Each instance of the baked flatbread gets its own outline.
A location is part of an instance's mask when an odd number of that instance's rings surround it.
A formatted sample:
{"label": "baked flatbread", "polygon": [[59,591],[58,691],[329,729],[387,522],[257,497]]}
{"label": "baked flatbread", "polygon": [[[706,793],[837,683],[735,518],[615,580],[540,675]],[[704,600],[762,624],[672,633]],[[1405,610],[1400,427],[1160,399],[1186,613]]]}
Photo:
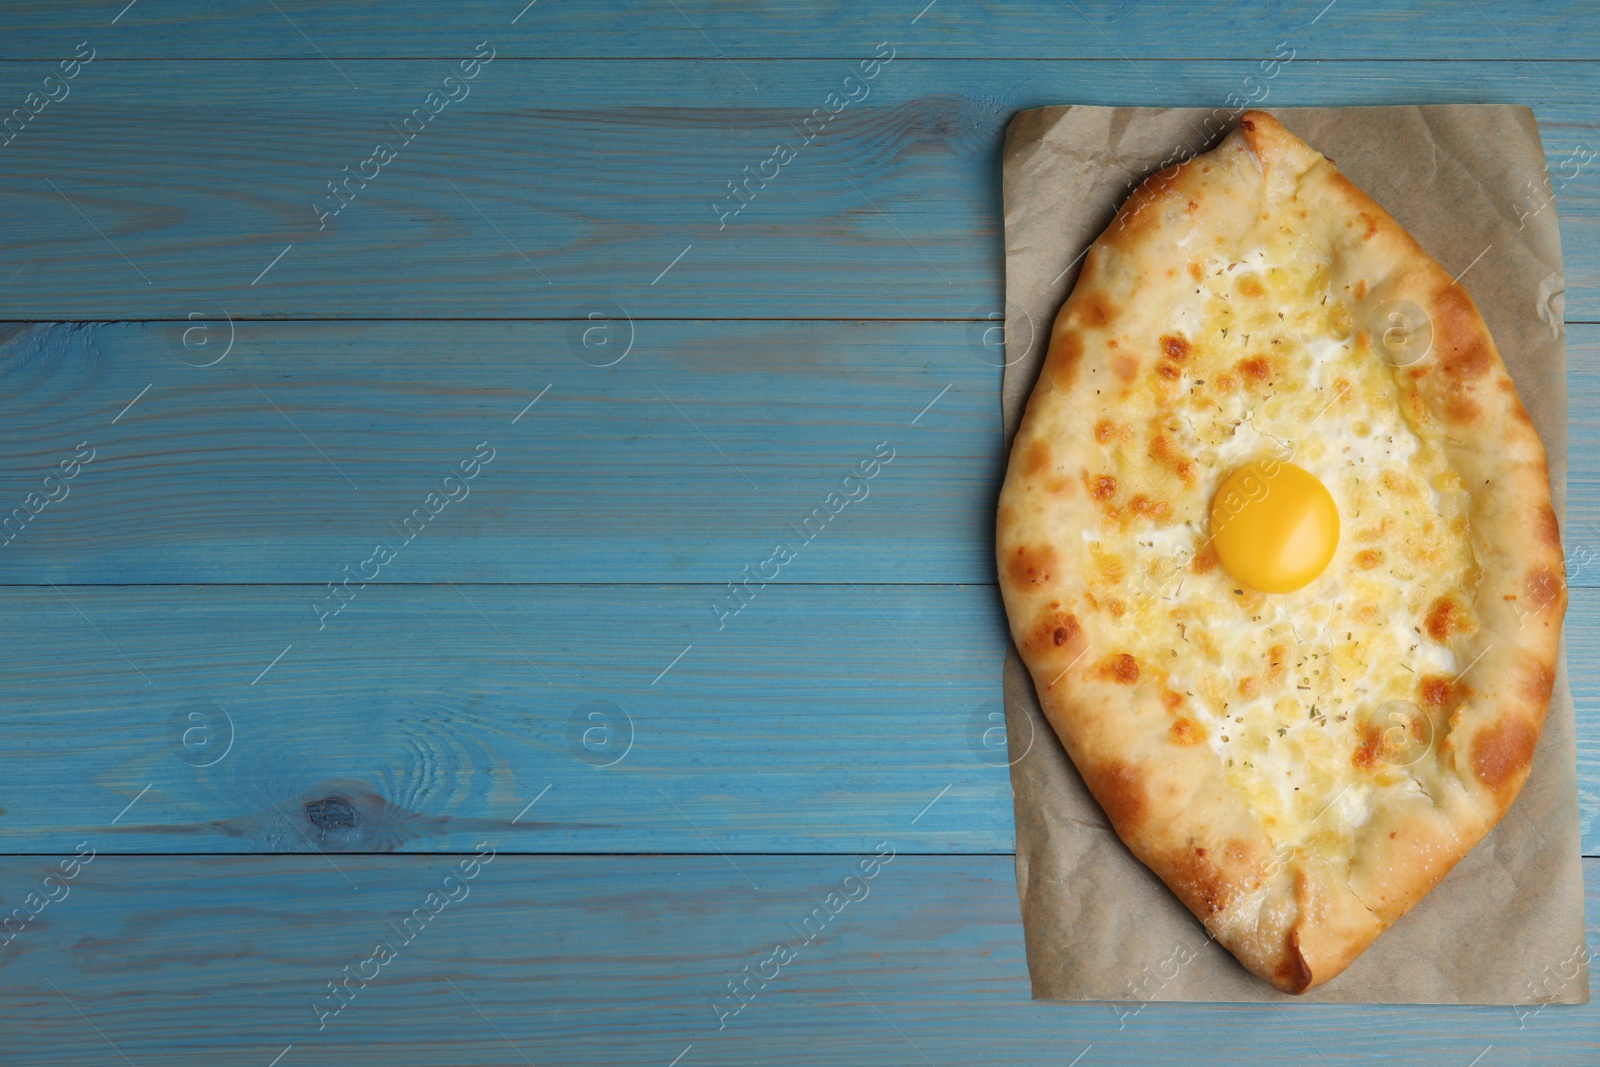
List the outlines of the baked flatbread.
{"label": "baked flatbread", "polygon": [[[1385,211],[1271,116],[1251,111],[1215,150],[1149,178],[1087,253],[1077,285],[1054,325],[1047,357],[1014,443],[996,520],[999,579],[1013,635],[1051,724],[1119,835],[1248,969],[1283,991],[1298,994],[1334,977],[1427,893],[1502,817],[1526,780],[1551,693],[1566,596],[1561,545],[1543,447],[1473,300]],[[1266,592],[1236,577],[1218,556],[1216,535],[1262,483],[1230,476],[1280,463],[1299,467],[1328,490],[1339,516],[1327,569],[1294,592]]]}

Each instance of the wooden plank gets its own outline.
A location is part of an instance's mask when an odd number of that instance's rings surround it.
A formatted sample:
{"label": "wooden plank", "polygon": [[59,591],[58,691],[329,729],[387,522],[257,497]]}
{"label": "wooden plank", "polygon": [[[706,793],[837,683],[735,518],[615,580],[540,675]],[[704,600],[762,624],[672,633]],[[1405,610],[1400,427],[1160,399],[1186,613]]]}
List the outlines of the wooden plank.
{"label": "wooden plank", "polygon": [[[896,455],[784,575],[786,582],[993,582],[991,507],[1004,466],[998,422],[999,359],[983,345],[988,323],[680,322],[546,323],[249,322],[58,325],[21,330],[0,348],[0,583],[323,583],[364,560],[480,442],[488,441],[496,458],[396,565],[378,572],[377,582],[730,582],[765,559],[882,442]],[[1574,325],[1569,339],[1572,414],[1568,537],[1571,582],[1600,585],[1600,326]],[[68,494],[24,523],[29,495],[64,491],[43,479],[86,444],[94,459],[64,490]],[[623,362],[596,368],[634,343]],[[234,346],[215,366],[195,368]]]}
{"label": "wooden plank", "polygon": [[1577,782],[1580,825],[1585,855],[1600,854],[1600,675],[1591,664],[1600,653],[1600,591],[1576,589],[1569,592],[1569,605],[1564,636],[1570,685],[1577,713]]}
{"label": "wooden plank", "polygon": [[1311,58],[1484,59],[1594,58],[1593,37],[1585,21],[1593,10],[1576,1],[1478,9],[1447,0],[1420,0],[1401,9],[1368,0],[1268,3],[1245,10],[1221,0],[1130,5],[1084,0],[1065,5],[1037,0],[955,3],[868,1],[841,8],[817,3],[716,4],[702,0],[670,6],[640,2],[533,4],[468,0],[445,7],[420,0],[341,4],[307,0],[280,0],[276,6],[219,7],[201,0],[168,0],[119,12],[121,3],[71,0],[9,4],[1,58],[53,58],[86,36],[111,56],[134,58],[266,58],[433,57],[493,35],[509,55],[541,58],[606,57],[793,58],[857,54],[864,42],[904,38],[904,52],[916,56],[1011,58],[1160,58],[1265,56],[1283,39]]}
{"label": "wooden plank", "polygon": [[732,594],[720,586],[353,586],[344,611],[320,621],[332,600],[322,586],[11,587],[0,590],[8,669],[7,715],[0,717],[0,750],[8,754],[0,817],[8,852],[58,851],[88,833],[113,852],[467,850],[491,831],[506,849],[546,852],[871,850],[885,807],[934,805],[904,840],[918,851],[1009,851],[1013,833],[1006,759],[982,743],[998,705],[1004,629],[993,587],[752,585],[755,598],[718,628]]}
{"label": "wooden plank", "polygon": [[[0,345],[0,516],[0,583],[334,582],[368,558],[376,541],[398,539],[403,524],[484,441],[492,458],[405,553],[377,581],[730,582],[769,558],[777,540],[798,538],[818,507],[829,520],[784,575],[788,581],[992,582],[992,506],[1001,473],[997,353],[982,347],[982,323],[735,322],[247,323],[37,326]],[[93,458],[66,486],[48,477],[82,445]],[[866,462],[873,478],[844,480]]]}
{"label": "wooden plank", "polygon": [[1600,331],[1588,326],[1573,326],[1567,333],[1569,446],[1567,481],[1567,520],[1563,535],[1566,548],[1568,582],[1574,585],[1593,585],[1600,581]]}
{"label": "wooden plank", "polygon": [[[1592,1064],[1600,1054],[1600,1006],[1351,1006],[1146,1003],[1031,1003],[1011,857],[961,858],[908,855],[900,836],[915,808],[881,811],[882,856],[869,881],[858,878],[863,856],[745,856],[731,862],[718,856],[495,857],[464,880],[457,857],[95,857],[9,946],[0,975],[9,1007],[6,1052],[19,1063],[249,1064],[450,1065],[601,1064],[1063,1064],[1172,1063],[1172,1048],[1197,1064],[1370,1063],[1417,1065],[1487,1063]],[[21,857],[0,862],[6,904],[40,887],[55,860]],[[736,1015],[721,1016],[714,1007],[750,969],[771,979]],[[1586,861],[1589,943],[1600,937],[1600,859]],[[823,924],[829,893],[856,896]],[[780,942],[794,954],[776,971],[763,966]],[[351,975],[341,1010],[327,987]],[[1471,953],[1471,933],[1440,951]],[[380,941],[395,952],[380,966],[372,957]]]}
{"label": "wooden plank", "polygon": [[[318,630],[326,589],[300,586],[198,587],[11,587],[0,590],[10,671],[0,742],[9,768],[0,795],[7,851],[59,852],[86,835],[108,852],[468,850],[489,832],[508,850],[535,852],[829,852],[871,850],[886,810],[929,808],[901,838],[913,852],[1009,852],[1014,844],[1009,777],[1002,754],[983,745],[998,704],[1005,625],[993,587],[771,585],[718,629],[719,586],[369,586]],[[1567,634],[1570,672],[1579,714],[1580,811],[1587,853],[1600,850],[1600,590],[1574,590]]]}
{"label": "wooden plank", "polygon": [[[1,153],[0,319],[176,319],[220,304],[238,318],[583,317],[596,302],[611,301],[635,317],[756,318],[981,318],[1002,308],[998,152],[1005,123],[1017,109],[1055,103],[1219,105],[1259,73],[1254,62],[1170,60],[1157,82],[1139,62],[894,60],[808,145],[802,125],[856,67],[850,59],[761,62],[495,59],[407,144],[397,128],[455,66],[454,60],[344,61],[360,91],[351,91],[321,59],[202,64],[204,93],[196,92],[194,63],[99,60],[79,73],[72,96],[41,111]],[[1531,103],[1543,126],[1558,208],[1566,227],[1566,315],[1575,322],[1600,320],[1600,134],[1593,124],[1592,67],[1581,64],[1292,62],[1261,87],[1270,106],[1507,100]],[[40,83],[37,63],[0,66],[0,98],[21,99]],[[1466,226],[1457,247],[1433,249],[1449,269],[1462,270],[1483,250]],[[1463,205],[1463,212],[1522,216],[1533,202],[1521,196]],[[746,180],[752,199],[736,217],[730,182]],[[366,163],[380,139],[399,154],[385,165]],[[349,204],[330,219],[336,177]],[[1491,249],[1475,273],[1493,273],[1499,253]]]}

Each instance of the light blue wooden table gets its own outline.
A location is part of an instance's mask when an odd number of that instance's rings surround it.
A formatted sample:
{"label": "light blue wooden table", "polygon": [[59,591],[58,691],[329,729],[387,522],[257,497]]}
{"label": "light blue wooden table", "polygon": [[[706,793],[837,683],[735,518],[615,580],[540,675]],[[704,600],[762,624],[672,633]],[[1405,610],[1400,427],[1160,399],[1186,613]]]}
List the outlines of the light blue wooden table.
{"label": "light blue wooden table", "polygon": [[[1502,101],[1532,105],[1542,126],[1565,246],[1571,405],[1569,657],[1578,709],[1584,853],[1600,857],[1600,172],[1600,33],[1593,4],[1160,3],[661,3],[102,0],[6,5],[0,23],[0,494],[5,698],[0,699],[0,911],[24,909],[0,937],[0,1063],[183,1065],[707,1064],[1600,1063],[1600,1009],[1032,1004],[1013,874],[1009,776],[980,733],[997,704],[1005,630],[990,567],[991,506],[1001,470],[997,365],[982,331],[1002,303],[999,138],[1017,109],[1055,103],[1223,106],[1231,94],[1271,106]],[[855,465],[877,453],[894,457],[769,583],[736,591]],[[770,953],[875,853],[871,886],[771,975]],[[803,122],[836,93],[859,96],[809,139]],[[727,986],[758,969],[771,978],[735,1015]],[[1589,858],[1590,944],[1600,945],[1600,859]],[[729,183],[770,176],[736,215]]]}

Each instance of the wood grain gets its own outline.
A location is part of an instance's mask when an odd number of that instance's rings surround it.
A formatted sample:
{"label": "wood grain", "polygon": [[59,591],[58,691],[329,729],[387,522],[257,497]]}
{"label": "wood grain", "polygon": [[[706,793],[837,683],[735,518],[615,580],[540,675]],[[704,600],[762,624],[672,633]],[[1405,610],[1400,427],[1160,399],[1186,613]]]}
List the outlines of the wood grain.
{"label": "wood grain", "polygon": [[[238,318],[582,318],[593,303],[610,300],[637,318],[980,318],[1003,307],[998,155],[1004,126],[1017,109],[1056,103],[1219,106],[1259,73],[1254,62],[1170,60],[1157,81],[1136,61],[895,60],[880,70],[862,104],[845,107],[808,146],[801,125],[857,67],[854,60],[687,61],[497,59],[480,73],[465,100],[447,106],[364,188],[350,178],[347,207],[329,222],[312,203],[369,156],[454,68],[454,60],[344,61],[355,92],[323,61],[97,61],[79,74],[71,97],[44,110],[1,153],[0,319],[175,319],[218,304]],[[1462,61],[1404,65],[1388,62],[1290,63],[1252,94],[1271,107],[1509,100],[1530,103],[1541,123],[1566,240],[1566,318],[1600,321],[1600,149],[1586,65]],[[758,173],[780,143],[797,152],[730,222],[730,183]],[[22,98],[40,79],[37,64],[0,65],[0,97]],[[1482,250],[1465,244],[1442,261],[1459,272]],[[1522,198],[1493,208],[1512,220],[1530,209]],[[1491,248],[1474,271],[1495,272],[1499,253]]]}
{"label": "wood grain", "polygon": [[[992,582],[992,507],[1001,469],[997,353],[982,346],[987,323],[584,321],[576,323],[153,323],[33,326],[0,345],[0,515],[39,513],[0,529],[0,582],[337,582],[405,521],[481,441],[496,457],[377,581],[738,582],[768,558],[777,540],[799,538],[816,508],[837,512],[784,573],[785,581]],[[25,502],[82,442],[96,451],[57,503]],[[843,480],[882,445],[894,458],[863,485]],[[234,348],[215,367],[195,368],[221,354],[231,332]],[[844,506],[826,504],[831,492],[862,498]]]}
{"label": "wood grain", "polygon": [[0,58],[54,58],[87,36],[113,56],[128,58],[341,58],[430,57],[462,51],[489,34],[511,55],[538,58],[600,57],[721,58],[851,56],[887,35],[911,55],[936,57],[1149,59],[1261,57],[1286,38],[1310,58],[1383,57],[1397,59],[1593,59],[1589,37],[1572,30],[1592,9],[1578,2],[1483,6],[1440,0],[1419,0],[1398,11],[1355,0],[1261,4],[1246,10],[1222,0],[1127,5],[1104,0],[980,2],[872,0],[844,5],[825,4],[688,2],[673,6],[644,2],[546,2],[466,0],[445,7],[423,0],[335,3],[318,0],[277,0],[276,5],[221,6],[201,0],[140,4],[118,17],[122,3],[75,0],[8,4],[6,37],[0,44]]}
{"label": "wood grain", "polygon": [[[730,597],[723,586],[351,586],[351,603],[319,629],[320,586],[11,587],[0,590],[10,690],[0,732],[8,770],[0,789],[0,826],[8,852],[64,851],[87,833],[109,852],[467,850],[487,832],[513,851],[827,852],[871,849],[887,808],[933,806],[904,839],[917,851],[1002,852],[1012,848],[1012,821],[1002,733],[982,741],[999,706],[1004,626],[993,587],[769,585],[719,629],[715,607]],[[512,825],[547,785],[550,792]]]}
{"label": "wood grain", "polygon": [[[18,326],[0,351],[0,516],[11,515],[82,442],[96,451],[64,499],[0,531],[0,581],[26,584],[328,582],[362,561],[480,441],[497,451],[460,506],[452,505],[378,582],[736,582],[767,558],[774,541],[801,524],[880,441],[897,456],[783,574],[789,582],[992,583],[992,504],[1005,460],[999,439],[997,329],[987,322],[691,322],[615,319],[572,323],[196,322]],[[1600,584],[1600,328],[1578,324],[1569,332],[1571,422],[1567,543],[1572,584]],[[613,367],[596,367],[630,344],[634,347]]]}
{"label": "wood grain", "polygon": [[[7,1025],[6,1054],[28,1064],[147,1064],[300,1064],[382,1065],[669,1064],[922,1064],[1193,1064],[1372,1063],[1416,1065],[1487,1063],[1592,1064],[1600,1053],[1600,1006],[1389,1007],[1161,1004],[1030,1003],[1011,857],[929,857],[906,854],[901,835],[915,809],[886,807],[878,840],[897,852],[834,918],[808,944],[797,930],[860,863],[859,856],[736,857],[698,856],[497,857],[464,882],[455,857],[97,857],[72,881],[70,895],[46,908],[0,957],[11,1011],[27,1023]],[[785,941],[799,946],[793,959],[720,1030],[713,1003]],[[50,865],[37,858],[0,861],[6,903],[38,886]],[[322,1028],[312,1006],[330,981],[376,972]],[[396,931],[431,892],[462,897],[425,922],[413,919],[409,944]],[[1600,861],[1588,860],[1589,937],[1600,935]],[[381,968],[361,964],[385,938],[399,953]],[[1442,950],[1471,954],[1471,930]]]}
{"label": "wood grain", "polygon": [[[1014,845],[1009,778],[995,724],[1006,626],[993,587],[771,585],[719,629],[714,606],[727,590],[710,586],[369,586],[318,630],[319,587],[13,587],[0,590],[9,660],[7,714],[0,722],[8,773],[0,791],[7,851],[63,852],[88,835],[106,852],[401,851],[465,850],[491,831],[510,852],[822,852],[870,850],[888,809],[932,807],[902,838],[916,852],[1008,852]],[[1600,853],[1600,590],[1573,591],[1567,646],[1578,714],[1580,805],[1585,853]],[[512,825],[547,785],[551,791]]]}
{"label": "wood grain", "polygon": [[[25,2],[0,18],[0,113],[18,105],[80,40],[97,50],[71,86],[0,151],[0,407],[0,502],[15,508],[86,441],[96,458],[0,552],[8,690],[0,723],[0,848],[0,879],[0,904],[15,908],[81,840],[100,855],[0,953],[8,1012],[0,1061],[50,1064],[967,1063],[1595,1063],[1595,1009],[1029,1004],[1013,873],[1009,777],[990,736],[1005,629],[989,571],[990,507],[1001,458],[987,317],[1003,309],[998,145],[1016,109],[1060,102],[1217,105],[1265,86],[1267,106],[1503,100],[1528,103],[1540,118],[1565,238],[1568,320],[1600,323],[1600,177],[1594,42],[1588,6],[1422,3],[1114,4],[1102,0],[829,4],[358,1],[220,5],[202,0]],[[1571,329],[1570,579],[1600,584],[1600,332]],[[886,840],[901,854],[777,982],[719,1032],[711,1002],[821,902],[861,853]],[[455,857],[350,853],[470,849],[487,840],[500,856],[321,1032],[311,1002],[442,885]],[[1600,853],[1600,591],[1575,589],[1568,619],[1585,852]],[[726,590],[879,439],[897,448],[895,463],[735,617]],[[311,205],[483,40],[496,60],[321,231]],[[812,114],[880,40],[896,48],[894,61],[723,230],[712,207]],[[328,590],[485,439],[496,459],[335,616]],[[234,318],[237,346],[210,368],[220,331],[188,315]],[[1586,860],[1590,937],[1600,936],[1600,860]],[[632,316],[636,347],[612,368],[606,346],[622,339],[617,315]],[[1262,78],[1281,41],[1296,60]],[[123,851],[294,854],[126,856]]]}

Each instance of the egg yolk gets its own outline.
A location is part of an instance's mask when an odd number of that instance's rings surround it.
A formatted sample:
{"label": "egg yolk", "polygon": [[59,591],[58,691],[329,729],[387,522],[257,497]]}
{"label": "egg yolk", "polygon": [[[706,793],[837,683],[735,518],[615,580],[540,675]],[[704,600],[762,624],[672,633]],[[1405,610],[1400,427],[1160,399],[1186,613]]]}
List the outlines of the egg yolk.
{"label": "egg yolk", "polygon": [[1233,472],[1220,486],[1212,504],[1210,519],[1211,539],[1222,565],[1237,579],[1265,592],[1282,593],[1299,590],[1320,575],[1331,561],[1339,540],[1339,516],[1333,497],[1320,480],[1300,467],[1271,458],[1250,461]]}

